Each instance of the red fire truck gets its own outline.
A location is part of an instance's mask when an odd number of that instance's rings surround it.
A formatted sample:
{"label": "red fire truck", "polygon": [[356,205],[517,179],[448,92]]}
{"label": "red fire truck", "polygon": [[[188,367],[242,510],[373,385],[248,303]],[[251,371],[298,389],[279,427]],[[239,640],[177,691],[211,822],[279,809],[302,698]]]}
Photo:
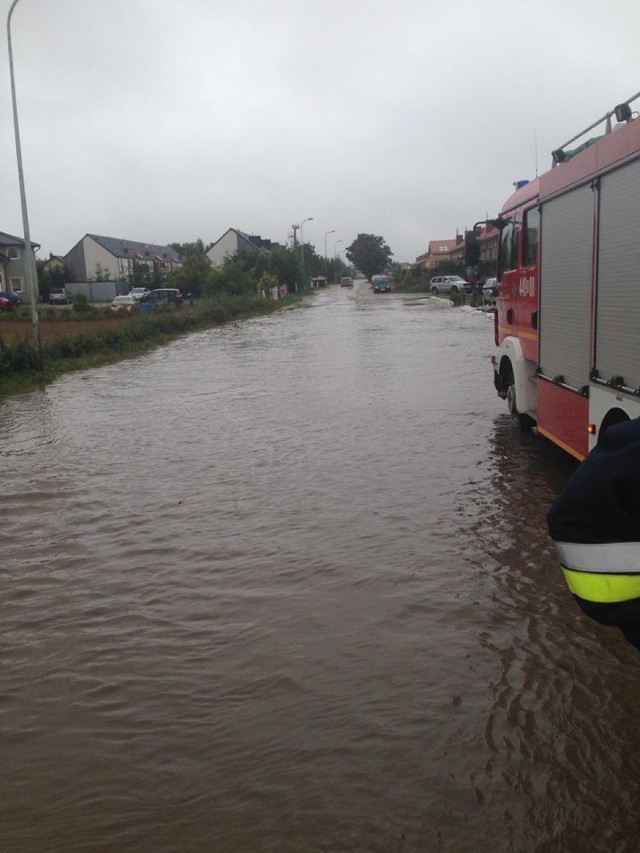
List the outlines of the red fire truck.
{"label": "red fire truck", "polygon": [[[535,425],[539,432],[575,457],[583,460],[604,430],[616,422],[640,416],[640,121],[629,105],[640,97],[637,93],[552,153],[553,168],[531,182],[521,182],[503,207],[498,219],[492,221],[500,230],[495,330],[494,382],[499,395],[507,400],[510,412],[524,430]],[[604,124],[602,133],[569,150],[570,146]]]}

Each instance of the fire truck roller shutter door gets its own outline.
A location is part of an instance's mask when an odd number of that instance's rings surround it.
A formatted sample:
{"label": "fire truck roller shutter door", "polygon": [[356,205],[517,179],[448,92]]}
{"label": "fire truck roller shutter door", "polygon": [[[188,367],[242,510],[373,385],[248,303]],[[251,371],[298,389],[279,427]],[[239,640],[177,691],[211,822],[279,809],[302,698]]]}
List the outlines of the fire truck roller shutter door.
{"label": "fire truck roller shutter door", "polygon": [[597,303],[596,356],[595,365],[602,379],[608,380],[615,376],[623,376],[625,386],[640,388],[640,300],[639,295],[640,271],[640,158],[602,176],[600,194]]}
{"label": "fire truck roller shutter door", "polygon": [[589,383],[590,366],[590,342],[594,193],[588,184],[551,200],[543,205],[541,215],[543,239],[541,243],[540,266],[540,315],[542,319],[539,335],[540,365],[543,374],[553,377],[562,375],[565,383],[577,389]]}

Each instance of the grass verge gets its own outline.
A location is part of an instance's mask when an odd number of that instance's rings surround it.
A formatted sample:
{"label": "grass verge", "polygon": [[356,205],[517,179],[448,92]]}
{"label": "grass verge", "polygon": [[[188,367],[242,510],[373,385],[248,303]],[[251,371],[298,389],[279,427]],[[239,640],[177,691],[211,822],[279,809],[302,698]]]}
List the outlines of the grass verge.
{"label": "grass verge", "polygon": [[305,293],[288,296],[282,300],[268,300],[255,296],[223,296],[213,299],[205,299],[193,306],[183,306],[176,310],[173,306],[143,315],[137,313],[105,318],[104,312],[98,310],[82,316],[82,328],[71,319],[68,311],[55,325],[55,329],[41,345],[41,365],[32,343],[24,338],[4,339],[0,324],[0,399],[46,385],[62,374],[116,362],[148,351],[190,332],[210,328],[256,316],[269,314],[295,304]]}

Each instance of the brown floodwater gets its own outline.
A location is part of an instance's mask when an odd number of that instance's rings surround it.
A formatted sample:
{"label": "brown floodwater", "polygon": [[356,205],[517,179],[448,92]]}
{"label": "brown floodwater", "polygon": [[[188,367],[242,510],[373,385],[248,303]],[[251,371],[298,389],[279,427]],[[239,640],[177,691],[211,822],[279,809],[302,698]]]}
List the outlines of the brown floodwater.
{"label": "brown floodwater", "polygon": [[43,390],[4,401],[0,408],[0,699],[1,747],[0,850],[4,853],[184,853],[422,853],[426,851],[637,851],[640,784],[638,681],[640,656],[617,632],[586,620],[564,586],[545,528],[545,511],[574,468],[572,462],[537,436],[519,434],[491,386],[492,322],[482,313],[450,307],[444,300],[372,293],[359,281],[354,289],[327,289],[292,311],[195,334],[140,358],[62,378]]}

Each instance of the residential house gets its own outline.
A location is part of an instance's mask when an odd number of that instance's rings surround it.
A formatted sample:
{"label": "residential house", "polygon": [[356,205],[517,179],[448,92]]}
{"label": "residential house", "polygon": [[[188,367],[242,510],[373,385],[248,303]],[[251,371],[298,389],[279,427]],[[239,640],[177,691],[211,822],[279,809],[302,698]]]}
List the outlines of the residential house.
{"label": "residential house", "polygon": [[429,247],[427,252],[416,259],[416,263],[424,267],[428,270],[433,270],[440,264],[447,262],[452,262],[457,263],[461,252],[464,258],[464,235],[456,235],[455,239],[449,239],[433,240],[429,242]]}
{"label": "residential house", "polygon": [[487,266],[497,267],[498,248],[500,233],[499,229],[495,226],[487,223],[485,226],[481,226],[480,241],[480,257],[481,263],[486,263]]}
{"label": "residential house", "polygon": [[[0,290],[7,291],[19,294],[26,290],[26,283],[24,260],[24,250],[26,245],[24,239],[0,231]],[[41,245],[31,242],[34,253]]]}
{"label": "residential house", "polygon": [[132,284],[139,276],[153,287],[165,281],[172,270],[182,265],[182,256],[169,246],[158,245],[123,239],[87,234],[64,256],[63,262],[74,272],[77,281],[107,280]]}
{"label": "residential house", "polygon": [[229,258],[233,257],[239,253],[254,254],[262,252],[270,252],[275,244],[270,240],[264,239],[258,235],[251,235],[234,228],[229,228],[218,240],[214,242],[206,254],[213,268],[219,267]]}
{"label": "residential house", "polygon": [[[416,259],[416,264],[430,271],[434,271],[438,265],[447,262],[459,267],[464,276],[465,258],[465,241],[463,235],[456,235],[455,239],[441,240],[430,240],[428,251]],[[499,231],[494,225],[486,224],[479,227],[480,249],[480,261],[481,269],[495,267],[497,262]]]}
{"label": "residential house", "polygon": [[43,263],[42,268],[44,272],[57,268],[62,269],[65,265],[64,256],[59,255],[55,255],[50,252],[48,260]]}

